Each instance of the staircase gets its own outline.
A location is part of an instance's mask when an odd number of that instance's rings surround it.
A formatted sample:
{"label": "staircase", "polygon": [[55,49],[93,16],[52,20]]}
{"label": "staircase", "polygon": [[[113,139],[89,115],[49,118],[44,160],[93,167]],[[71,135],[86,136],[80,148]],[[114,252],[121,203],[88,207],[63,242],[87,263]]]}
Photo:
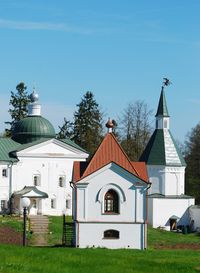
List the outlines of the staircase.
{"label": "staircase", "polygon": [[30,218],[30,230],[32,231],[33,235],[33,240],[32,245],[39,246],[47,246],[48,244],[47,240],[48,230],[49,220],[47,216],[39,215],[31,215]]}
{"label": "staircase", "polygon": [[74,224],[72,223],[65,223],[64,230],[63,228],[63,233],[62,244],[65,246],[71,247],[73,246],[74,234]]}

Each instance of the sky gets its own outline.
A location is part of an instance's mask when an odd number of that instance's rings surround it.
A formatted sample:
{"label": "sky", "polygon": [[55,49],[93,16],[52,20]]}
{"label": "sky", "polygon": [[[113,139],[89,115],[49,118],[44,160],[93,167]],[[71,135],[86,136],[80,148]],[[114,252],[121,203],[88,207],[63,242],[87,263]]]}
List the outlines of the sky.
{"label": "sky", "polygon": [[34,86],[39,94],[42,107],[42,115],[51,121],[57,131],[59,125],[63,124],[63,118],[72,119],[76,106],[87,91],[92,91],[106,117],[117,119],[121,116],[128,103],[143,99],[156,114],[163,76],[169,78],[172,83],[166,90],[166,97],[171,120],[171,130],[175,138],[183,142],[187,134],[200,120],[200,96],[199,87],[200,65],[200,0],[151,0],[122,0],[26,0],[0,0],[0,131],[4,130],[5,126],[4,122],[10,120],[8,112],[9,107],[10,91],[16,91],[16,85],[20,82],[24,82],[27,86],[27,90],[31,93]]}

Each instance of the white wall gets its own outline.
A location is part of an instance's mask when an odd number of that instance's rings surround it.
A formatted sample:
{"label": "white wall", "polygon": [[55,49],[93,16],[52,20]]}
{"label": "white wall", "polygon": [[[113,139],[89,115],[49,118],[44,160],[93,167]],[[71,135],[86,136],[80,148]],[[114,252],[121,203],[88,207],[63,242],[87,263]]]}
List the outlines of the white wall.
{"label": "white wall", "polygon": [[148,208],[149,222],[154,228],[161,227],[163,227],[169,231],[170,227],[169,219],[174,215],[180,218],[181,219],[177,221],[177,225],[189,225],[190,222],[188,208],[195,203],[193,198],[189,199],[180,199],[158,198],[148,198],[149,204]]}
{"label": "white wall", "polygon": [[169,167],[150,165],[147,167],[148,171],[149,179],[152,184],[152,185],[149,191],[149,194],[158,193],[164,195],[179,195],[184,194],[185,174],[185,167]]}
{"label": "white wall", "polygon": [[[144,224],[140,224],[112,223],[81,223],[76,227],[79,231],[79,239],[77,242],[77,246],[81,248],[92,247],[104,247],[113,249],[118,248],[127,248],[140,249],[144,249]],[[119,239],[104,239],[103,237],[104,231],[111,229],[117,230],[121,233]]]}
{"label": "white wall", "polygon": [[[115,172],[111,169],[107,169],[92,177],[86,182],[89,184],[77,184],[77,201],[78,199],[77,219],[80,221],[108,221],[108,217],[112,222],[126,221],[145,222],[144,206],[146,206],[144,198],[145,194],[144,187],[138,188],[134,187],[134,181],[133,176],[127,177],[118,174],[120,173]],[[112,215],[105,214],[103,209],[104,201],[103,203],[104,197],[103,193],[106,193],[109,189],[113,189],[119,192],[122,190],[122,195],[124,194],[126,200],[120,200],[120,213]],[[104,190],[104,185],[106,187]],[[102,191],[102,196],[100,197]]]}

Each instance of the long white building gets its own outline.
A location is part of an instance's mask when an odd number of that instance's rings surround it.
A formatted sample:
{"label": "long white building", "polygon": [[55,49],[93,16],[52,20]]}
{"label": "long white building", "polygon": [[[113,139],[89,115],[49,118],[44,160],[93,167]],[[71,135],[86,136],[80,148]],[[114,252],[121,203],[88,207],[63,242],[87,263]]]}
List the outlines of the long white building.
{"label": "long white building", "polygon": [[46,119],[41,116],[41,107],[38,101],[38,95],[33,92],[31,95],[31,102],[29,106],[28,116],[16,123],[12,131],[12,138],[0,138],[0,213],[6,213],[8,212],[17,213],[22,211],[21,202],[21,197],[29,196],[31,203],[28,213],[33,214],[60,215],[67,209],[67,213],[71,215],[72,191],[69,183],[72,179],[73,164],[77,161],[85,161],[88,156],[86,152],[73,142],[68,139],[60,140],[56,139],[55,131],[51,123]]}

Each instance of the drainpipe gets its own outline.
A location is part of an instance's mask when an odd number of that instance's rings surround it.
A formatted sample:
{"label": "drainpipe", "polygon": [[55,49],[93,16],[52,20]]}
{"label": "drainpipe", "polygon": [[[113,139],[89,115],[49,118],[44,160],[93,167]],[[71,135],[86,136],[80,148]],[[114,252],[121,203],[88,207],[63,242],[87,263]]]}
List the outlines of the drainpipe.
{"label": "drainpipe", "polygon": [[152,183],[148,182],[149,185],[148,186],[145,191],[146,191],[146,217],[144,225],[144,249],[147,249],[147,232],[148,216],[148,199],[147,197],[148,193],[148,189],[150,188]]}
{"label": "drainpipe", "polygon": [[11,198],[12,194],[12,171],[13,163],[11,160],[8,165],[9,171],[9,204],[10,214],[12,214],[12,196]]}
{"label": "drainpipe", "polygon": [[[78,228],[77,215],[77,190],[76,183],[73,181],[68,182],[70,183],[70,187],[72,188],[72,210],[74,225],[76,222],[76,228],[74,229],[75,233],[75,245],[77,248],[77,240],[78,242],[77,236],[78,230],[77,232]],[[75,207],[74,205],[74,201],[76,202]]]}

